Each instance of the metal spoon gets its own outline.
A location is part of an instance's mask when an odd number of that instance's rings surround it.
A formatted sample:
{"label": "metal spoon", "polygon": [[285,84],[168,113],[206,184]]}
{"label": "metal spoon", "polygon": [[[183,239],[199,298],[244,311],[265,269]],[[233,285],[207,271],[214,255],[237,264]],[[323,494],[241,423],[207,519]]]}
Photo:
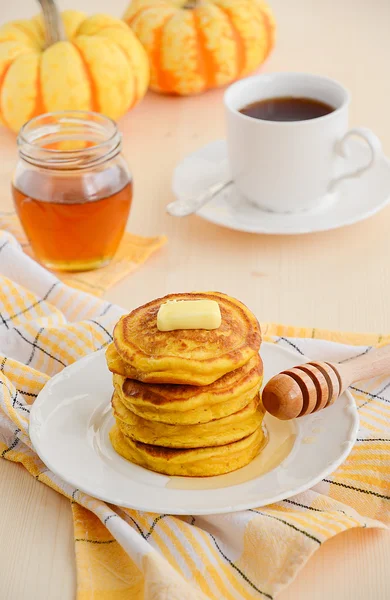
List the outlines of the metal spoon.
{"label": "metal spoon", "polygon": [[166,210],[171,216],[180,217],[188,216],[196,212],[207,203],[212,200],[214,196],[232,184],[232,179],[226,179],[212,185],[197,196],[188,198],[187,200],[179,200],[172,202],[167,205]]}

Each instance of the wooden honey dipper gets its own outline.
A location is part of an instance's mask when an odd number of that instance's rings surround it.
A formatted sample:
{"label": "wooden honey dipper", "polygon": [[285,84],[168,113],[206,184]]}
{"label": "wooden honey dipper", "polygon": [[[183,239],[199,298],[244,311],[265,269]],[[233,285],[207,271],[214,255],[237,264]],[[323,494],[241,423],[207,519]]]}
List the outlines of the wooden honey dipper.
{"label": "wooden honey dipper", "polygon": [[344,363],[312,362],[303,364],[287,370],[275,376],[268,382],[263,391],[262,398],[265,409],[271,414],[281,420],[288,420],[313,413],[333,404],[338,397],[352,384],[357,381],[369,379],[376,376],[390,374],[390,344]]}

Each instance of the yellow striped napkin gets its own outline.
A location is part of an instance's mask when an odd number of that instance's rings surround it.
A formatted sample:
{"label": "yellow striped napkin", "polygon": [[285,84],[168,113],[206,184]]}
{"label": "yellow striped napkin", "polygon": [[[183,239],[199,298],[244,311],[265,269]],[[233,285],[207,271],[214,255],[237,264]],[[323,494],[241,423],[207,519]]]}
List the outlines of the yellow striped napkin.
{"label": "yellow striped napkin", "polygon": [[[309,558],[325,541],[338,533],[354,527],[385,527],[390,521],[390,378],[379,378],[352,388],[360,415],[361,423],[357,442],[349,458],[337,471],[310,490],[287,500],[269,506],[228,515],[174,517],[166,514],[149,514],[106,504],[85,494],[62,481],[43,464],[33,450],[28,433],[30,406],[49,377],[87,353],[104,347],[110,342],[113,325],[123,311],[115,306],[67,286],[24,254],[13,237],[0,232],[0,454],[3,458],[23,464],[36,479],[68,497],[73,513],[79,600],[239,600],[272,599],[296,574]],[[316,359],[341,361],[369,351],[375,344],[390,342],[390,337],[352,335],[263,324],[266,340],[294,349]]]}
{"label": "yellow striped napkin", "polygon": [[[166,236],[144,237],[125,232],[120,245],[113,259],[107,266],[91,271],[79,273],[56,273],[57,277],[69,285],[98,296],[102,296],[107,290],[140,266],[156,251],[165,244],[167,240]],[[34,258],[34,254],[22,228],[16,212],[0,212],[0,230],[5,230],[11,233],[21,245],[25,253]]]}

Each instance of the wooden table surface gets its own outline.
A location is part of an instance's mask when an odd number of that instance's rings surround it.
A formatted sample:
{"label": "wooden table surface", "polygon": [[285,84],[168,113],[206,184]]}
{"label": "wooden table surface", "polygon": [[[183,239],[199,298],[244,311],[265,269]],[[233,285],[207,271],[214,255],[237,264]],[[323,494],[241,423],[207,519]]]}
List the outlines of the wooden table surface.
{"label": "wooden table surface", "polygon": [[[183,156],[205,143],[224,136],[224,125],[221,90],[195,98],[177,99],[151,95],[121,122],[125,152],[135,178],[135,200],[129,223],[129,230],[140,235],[168,234],[169,245],[139,270],[107,293],[107,298],[130,309],[150,299],[169,292],[199,289],[217,289],[239,297],[253,309],[262,321],[276,321],[296,325],[358,331],[390,332],[389,281],[390,207],[366,222],[337,231],[303,236],[259,236],[225,230],[194,217],[178,221],[165,215],[164,206],[172,200],[171,177],[174,166]],[[390,45],[390,0],[293,0],[271,0],[278,24],[278,40],[276,50],[266,66],[265,71],[305,71],[328,75],[342,81],[352,92],[351,124],[369,126],[381,137],[385,151],[390,156],[389,75]],[[2,600],[69,600],[75,597],[76,586],[71,514],[68,501],[34,479],[22,468],[3,460],[0,464],[0,574]],[[279,596],[280,600],[388,600],[390,596],[390,536],[388,532],[373,530],[352,530],[327,541],[302,570],[294,582]],[[16,158],[15,137],[1,128],[0,133],[0,207],[11,207],[9,184]],[[61,8],[77,7],[88,12],[109,12],[119,16],[125,8],[126,0],[59,0]],[[37,9],[33,0],[14,0],[1,3],[0,22],[31,16]]]}

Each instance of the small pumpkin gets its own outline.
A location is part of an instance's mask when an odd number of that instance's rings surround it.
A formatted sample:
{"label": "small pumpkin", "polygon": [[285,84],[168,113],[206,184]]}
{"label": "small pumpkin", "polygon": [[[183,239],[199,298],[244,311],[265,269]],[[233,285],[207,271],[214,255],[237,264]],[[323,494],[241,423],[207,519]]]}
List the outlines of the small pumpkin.
{"label": "small pumpkin", "polygon": [[0,121],[16,132],[27,120],[41,113],[62,110],[93,110],[104,114],[116,120],[139,101],[145,94],[149,83],[149,69],[148,58],[141,44],[123,21],[104,15],[87,16],[82,12],[70,10],[63,12],[61,17],[53,0],[39,0],[44,13],[32,19],[12,22],[0,27]]}
{"label": "small pumpkin", "polygon": [[158,92],[188,95],[202,92],[210,88],[222,86],[247,75],[259,67],[269,54],[274,44],[274,34],[275,26],[273,16],[267,5],[261,0],[133,0],[124,16],[125,20],[140,40],[148,53],[151,65],[151,88]]}

